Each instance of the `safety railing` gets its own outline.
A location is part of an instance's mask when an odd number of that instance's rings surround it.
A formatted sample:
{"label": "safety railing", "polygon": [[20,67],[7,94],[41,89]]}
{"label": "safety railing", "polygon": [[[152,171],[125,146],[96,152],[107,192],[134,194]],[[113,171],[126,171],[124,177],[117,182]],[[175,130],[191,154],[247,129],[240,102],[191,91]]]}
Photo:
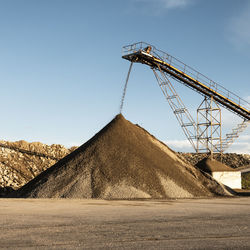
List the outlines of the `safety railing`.
{"label": "safety railing", "polygon": [[188,76],[204,85],[206,85],[206,87],[227,99],[234,103],[240,107],[248,111],[250,110],[250,103],[245,100],[241,98],[237,95],[228,90],[221,85],[215,82],[206,76],[189,66],[184,63],[178,59],[170,55],[169,54],[158,49],[154,46],[144,42],[140,42],[129,45],[123,47],[122,55],[124,56],[138,52],[143,51],[145,52],[145,48],[149,46],[151,47],[150,54],[155,57],[167,63],[173,67],[177,69]]}

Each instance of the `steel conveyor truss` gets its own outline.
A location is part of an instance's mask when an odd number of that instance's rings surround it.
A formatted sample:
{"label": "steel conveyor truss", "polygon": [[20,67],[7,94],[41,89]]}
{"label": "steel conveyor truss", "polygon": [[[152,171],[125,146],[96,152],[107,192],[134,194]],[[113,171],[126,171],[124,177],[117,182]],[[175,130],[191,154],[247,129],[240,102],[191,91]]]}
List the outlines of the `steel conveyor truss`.
{"label": "steel conveyor truss", "polygon": [[[217,144],[216,149],[222,152],[232,143],[247,126],[250,120],[250,104],[241,98],[192,68],[182,62],[174,57],[160,50],[149,44],[142,42],[141,42],[123,47],[123,58],[130,61],[145,64],[151,67],[161,88],[176,116],[183,129],[185,134],[190,142],[197,152],[199,152],[198,143],[194,143],[194,139],[197,139],[197,135],[200,133],[199,128],[190,115],[168,79],[169,76],[195,91],[204,96],[205,99],[212,98],[212,100],[242,118],[243,122],[236,127],[231,133],[226,135],[226,138],[220,140],[220,145]],[[173,89],[174,93],[165,94],[167,93],[164,89],[164,85],[165,83],[169,90]],[[199,138],[200,142],[206,140],[212,142],[212,139],[204,138]],[[212,145],[207,146],[207,150],[211,152]],[[173,103],[178,103],[178,105],[173,105]],[[183,116],[188,122],[184,121]],[[156,73],[160,71],[160,75]],[[196,131],[195,136],[193,131]]]}

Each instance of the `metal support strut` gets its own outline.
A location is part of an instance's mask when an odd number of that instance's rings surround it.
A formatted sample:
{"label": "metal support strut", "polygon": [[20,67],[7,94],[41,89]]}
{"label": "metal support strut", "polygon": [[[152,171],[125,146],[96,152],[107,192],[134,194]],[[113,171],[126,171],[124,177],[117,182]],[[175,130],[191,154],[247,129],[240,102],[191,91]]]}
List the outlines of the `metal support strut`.
{"label": "metal support strut", "polygon": [[195,150],[197,151],[195,142],[196,136],[196,126],[195,122],[182,101],[180,97],[175,90],[173,86],[165,73],[162,71],[160,66],[158,64],[158,72],[160,72],[160,74],[157,73],[155,68],[152,68],[152,69],[157,80],[158,84],[161,89],[178,121],[181,126],[184,133],[194,149]]}
{"label": "metal support strut", "polygon": [[197,110],[197,152],[210,153],[212,157],[214,152],[218,153],[222,152],[221,143],[221,110],[217,103],[217,101],[216,103],[211,95],[211,98],[205,97],[201,104],[200,105]]}

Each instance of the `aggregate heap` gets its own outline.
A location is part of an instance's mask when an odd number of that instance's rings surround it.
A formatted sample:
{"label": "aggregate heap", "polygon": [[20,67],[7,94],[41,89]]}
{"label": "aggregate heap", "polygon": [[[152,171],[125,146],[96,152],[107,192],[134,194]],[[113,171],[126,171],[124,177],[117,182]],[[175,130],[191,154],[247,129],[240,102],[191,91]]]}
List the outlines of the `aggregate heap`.
{"label": "aggregate heap", "polygon": [[16,142],[0,141],[0,188],[18,189],[46,169],[51,166],[55,164],[58,160],[62,158],[74,150],[75,148],[68,149],[61,145],[57,144],[48,145],[38,142],[34,142],[30,143],[22,140]]}
{"label": "aggregate heap", "polygon": [[32,180],[14,193],[14,197],[47,198],[89,198],[112,199],[156,198],[179,198],[208,197],[218,195],[230,195],[221,185],[211,178],[203,174],[193,166],[182,160],[173,151],[142,128],[129,122],[120,113],[99,132],[87,142],[46,170]]}

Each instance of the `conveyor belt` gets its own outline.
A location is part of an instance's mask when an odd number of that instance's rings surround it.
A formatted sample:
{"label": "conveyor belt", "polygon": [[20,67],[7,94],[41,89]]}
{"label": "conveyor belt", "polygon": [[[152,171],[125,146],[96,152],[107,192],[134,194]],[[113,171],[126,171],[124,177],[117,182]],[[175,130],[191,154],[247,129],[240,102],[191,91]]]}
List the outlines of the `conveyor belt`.
{"label": "conveyor belt", "polygon": [[250,104],[246,101],[226,89],[222,86],[216,83],[207,77],[183,63],[177,59],[162,51],[158,50],[153,46],[146,43],[141,42],[137,43],[123,47],[123,58],[128,60],[132,62],[136,62],[148,65],[153,68],[157,70],[160,64],[161,69],[171,77],[192,89],[205,96],[212,97],[221,105],[231,111],[235,113],[241,117],[245,120],[250,121]]}

